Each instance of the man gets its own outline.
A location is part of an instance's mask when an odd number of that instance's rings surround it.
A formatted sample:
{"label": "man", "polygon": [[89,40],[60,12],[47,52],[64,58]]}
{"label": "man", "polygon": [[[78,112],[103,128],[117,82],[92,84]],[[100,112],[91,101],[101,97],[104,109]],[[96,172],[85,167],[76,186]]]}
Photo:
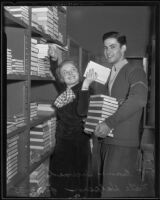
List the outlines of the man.
{"label": "man", "polygon": [[[147,82],[145,73],[142,66],[129,62],[125,57],[125,53],[127,48],[126,37],[117,32],[108,32],[103,35],[104,53],[105,57],[112,68],[110,77],[108,83],[105,87],[96,88],[98,92],[117,98],[119,105],[118,110],[111,116],[105,119],[102,123],[98,124],[95,130],[95,134],[93,152],[93,157],[94,159],[93,164],[97,163],[98,169],[98,174],[102,174],[101,185],[101,198],[112,197],[137,197],[144,196],[147,188],[146,185],[141,183],[141,178],[140,173],[138,170],[137,161],[140,142],[140,136],[139,127],[143,109],[147,101]],[[111,129],[114,137],[107,136]],[[82,109],[83,105],[82,104],[81,111],[83,113]]]}

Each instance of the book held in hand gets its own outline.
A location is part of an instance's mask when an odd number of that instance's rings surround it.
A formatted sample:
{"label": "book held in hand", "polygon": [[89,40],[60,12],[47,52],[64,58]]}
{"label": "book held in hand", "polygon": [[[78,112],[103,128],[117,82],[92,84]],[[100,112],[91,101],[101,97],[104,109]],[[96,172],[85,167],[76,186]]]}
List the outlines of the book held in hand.
{"label": "book held in hand", "polygon": [[97,74],[97,78],[98,79],[94,80],[104,85],[107,81],[110,74],[110,71],[112,71],[108,68],[104,66],[99,64],[92,61],[89,61],[88,65],[87,66],[83,76],[86,77],[86,75],[89,71],[90,69],[94,69],[94,72],[98,73]]}

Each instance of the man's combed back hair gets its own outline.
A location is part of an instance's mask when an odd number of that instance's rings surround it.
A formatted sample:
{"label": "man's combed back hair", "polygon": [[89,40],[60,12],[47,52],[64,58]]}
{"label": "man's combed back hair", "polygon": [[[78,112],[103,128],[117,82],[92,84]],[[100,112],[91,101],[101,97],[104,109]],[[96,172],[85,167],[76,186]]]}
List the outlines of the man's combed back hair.
{"label": "man's combed back hair", "polygon": [[110,31],[112,32],[108,32],[102,35],[104,36],[102,37],[103,43],[106,39],[110,38],[114,38],[117,39],[118,42],[122,45],[126,45],[127,44],[126,37],[126,36],[121,34],[121,33],[114,31]]}

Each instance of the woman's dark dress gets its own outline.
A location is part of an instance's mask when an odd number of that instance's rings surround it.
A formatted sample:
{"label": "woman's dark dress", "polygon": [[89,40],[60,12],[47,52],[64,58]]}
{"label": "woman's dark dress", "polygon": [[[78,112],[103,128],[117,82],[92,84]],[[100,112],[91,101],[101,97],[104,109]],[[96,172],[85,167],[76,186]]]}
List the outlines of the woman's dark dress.
{"label": "woman's dark dress", "polygon": [[[49,178],[50,183],[51,193],[53,197],[71,197],[75,195],[80,195],[84,197],[87,186],[88,158],[89,160],[90,153],[89,136],[83,132],[83,121],[82,117],[78,116],[77,111],[78,98],[82,83],[80,83],[71,88],[75,95],[75,99],[71,102],[64,106],[60,108],[56,108],[57,119],[56,136],[56,144],[53,153],[50,158],[50,168],[49,172],[50,180]],[[57,66],[56,62],[51,61],[51,68],[52,72],[57,80],[56,82],[59,90],[61,94],[66,88],[62,84],[58,84],[58,80],[55,71]]]}

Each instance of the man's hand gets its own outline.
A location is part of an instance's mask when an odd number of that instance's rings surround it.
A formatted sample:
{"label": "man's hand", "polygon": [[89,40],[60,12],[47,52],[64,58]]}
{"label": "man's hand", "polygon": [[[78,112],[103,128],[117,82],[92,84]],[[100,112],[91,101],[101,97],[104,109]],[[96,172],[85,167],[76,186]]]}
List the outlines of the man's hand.
{"label": "man's hand", "polygon": [[100,123],[96,126],[94,134],[96,134],[94,135],[98,137],[105,138],[107,135],[108,137],[108,133],[109,134],[111,130],[107,125],[105,122],[102,122]]}

